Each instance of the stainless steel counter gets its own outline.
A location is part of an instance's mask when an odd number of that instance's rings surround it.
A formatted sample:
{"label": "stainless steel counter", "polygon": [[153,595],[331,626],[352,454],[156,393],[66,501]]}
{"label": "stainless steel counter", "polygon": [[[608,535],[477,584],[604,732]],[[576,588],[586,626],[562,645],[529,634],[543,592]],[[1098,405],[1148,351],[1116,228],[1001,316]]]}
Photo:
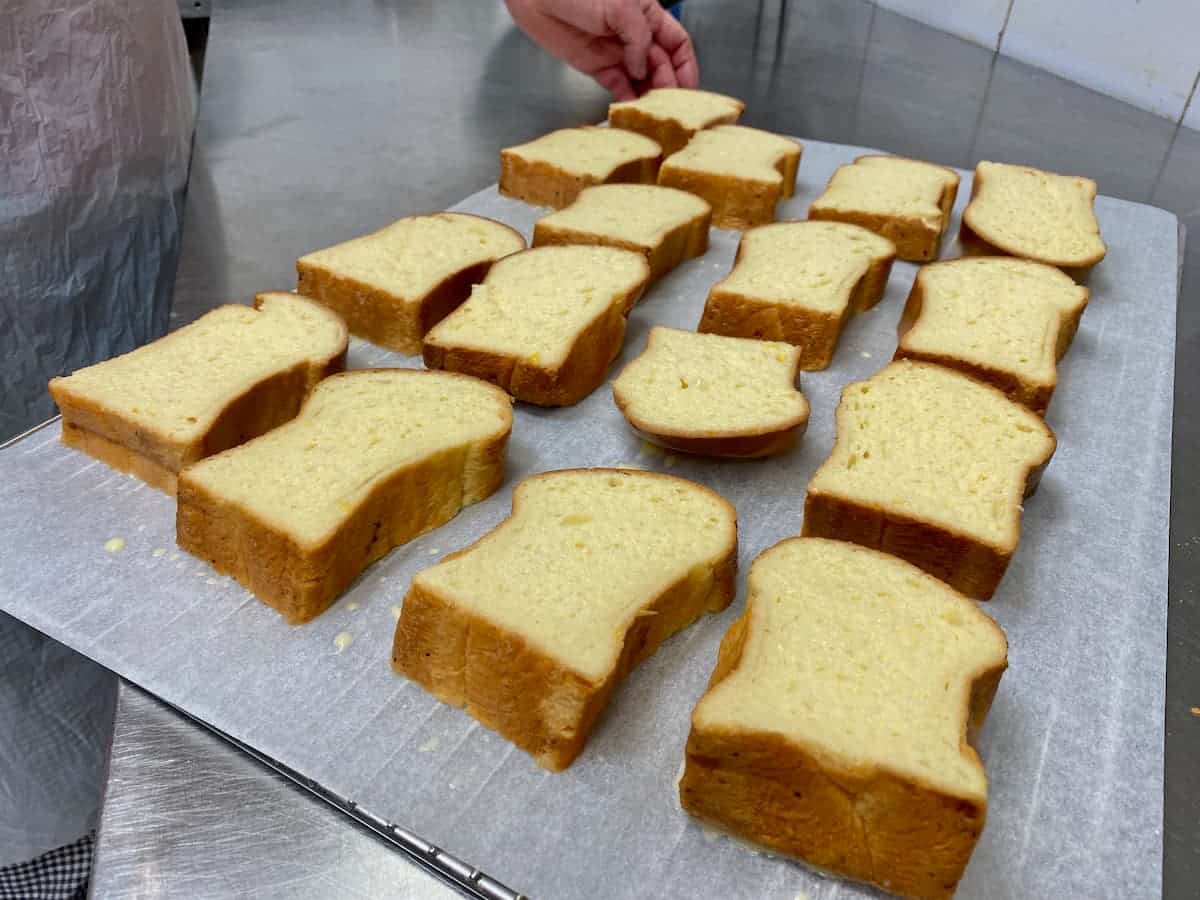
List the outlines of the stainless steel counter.
{"label": "stainless steel counter", "polygon": [[[589,82],[554,63],[511,28],[501,4],[420,0],[326,4],[313,0],[217,1],[210,34],[173,320],[177,325],[224,301],[248,299],[256,290],[295,283],[291,260],[310,248],[304,217],[320,212],[324,231],[348,236],[369,223],[444,206],[496,179],[496,149],[556,127],[603,119],[607,98]],[[961,167],[994,157],[1090,175],[1103,193],[1171,208],[1186,225],[1200,225],[1200,135],[864,3],[830,0],[801,4],[687,0],[683,16],[699,51],[704,86],[746,98],[748,124],[824,140],[870,145]],[[302,792],[282,800],[277,778],[176,715],[125,690],[93,880],[95,896],[332,896],[383,895],[409,864],[385,845]],[[1189,710],[1200,703],[1200,482],[1192,474],[1200,458],[1199,380],[1200,340],[1200,241],[1188,246],[1178,324],[1166,750],[1165,896],[1193,897],[1200,872],[1200,721]],[[320,839],[289,837],[289,818]],[[235,791],[213,790],[230,778]],[[201,789],[197,772],[212,772]]]}

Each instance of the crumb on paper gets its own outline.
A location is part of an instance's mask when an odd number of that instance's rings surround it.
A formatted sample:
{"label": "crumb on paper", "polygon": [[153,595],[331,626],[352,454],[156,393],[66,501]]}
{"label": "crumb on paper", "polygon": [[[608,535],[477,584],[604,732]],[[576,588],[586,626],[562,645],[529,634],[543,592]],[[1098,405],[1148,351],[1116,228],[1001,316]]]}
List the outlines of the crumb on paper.
{"label": "crumb on paper", "polygon": [[664,464],[666,468],[672,468],[678,461],[678,457],[673,454],[667,454],[664,459]]}
{"label": "crumb on paper", "polygon": [[147,529],[145,524],[142,524],[138,525],[137,530],[139,533],[143,532]]}
{"label": "crumb on paper", "polygon": [[647,468],[645,466],[637,462],[630,462],[626,463],[622,463],[618,468],[637,470],[644,470]]}
{"label": "crumb on paper", "polygon": [[113,554],[120,552],[126,547],[126,539],[119,537],[112,537],[104,544],[104,548],[108,553]]}
{"label": "crumb on paper", "polygon": [[1200,706],[1192,706],[1190,709],[1191,714],[1196,717],[1200,717]]}
{"label": "crumb on paper", "polygon": [[643,440],[638,453],[638,458],[652,458],[656,456],[661,455],[663,451],[659,447],[647,440]]}
{"label": "crumb on paper", "polygon": [[430,548],[428,551],[428,555],[432,556],[437,555],[441,552],[438,548]]}
{"label": "crumb on paper", "polygon": [[871,357],[871,353],[867,351],[861,351],[860,354],[861,358],[870,359]]}
{"label": "crumb on paper", "polygon": [[206,585],[210,586],[214,586],[218,583],[217,579],[209,577],[205,579]]}
{"label": "crumb on paper", "polygon": [[155,558],[160,558],[164,556],[167,552],[166,548],[158,547],[160,548],[155,548],[152,552],[152,556]]}
{"label": "crumb on paper", "polygon": [[353,642],[354,637],[349,631],[342,631],[337,634],[334,639],[334,643],[336,650],[335,652],[339,654],[349,648]]}
{"label": "crumb on paper", "polygon": [[435,751],[439,748],[440,741],[439,737],[433,736],[418,747],[419,752],[424,753],[430,753]]}
{"label": "crumb on paper", "polygon": [[701,826],[705,843],[711,843],[717,840],[721,836],[721,832],[715,829],[703,824]]}
{"label": "crumb on paper", "polygon": [[810,900],[809,895],[805,891],[801,891],[796,894],[795,900]]}
{"label": "crumb on paper", "polygon": [[360,604],[357,602],[350,602],[347,607],[349,611],[356,611],[360,608]]}
{"label": "crumb on paper", "polygon": [[394,619],[398,621],[401,615],[401,606],[397,605],[391,607],[391,612]]}

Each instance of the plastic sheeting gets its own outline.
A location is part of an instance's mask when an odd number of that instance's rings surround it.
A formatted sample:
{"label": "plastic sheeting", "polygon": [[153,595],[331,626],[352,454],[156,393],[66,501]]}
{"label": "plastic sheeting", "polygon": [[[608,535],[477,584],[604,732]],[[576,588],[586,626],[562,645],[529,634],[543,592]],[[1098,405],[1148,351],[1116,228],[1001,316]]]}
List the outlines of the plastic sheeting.
{"label": "plastic sheeting", "polygon": [[[46,389],[49,378],[130,349],[165,332],[178,249],[194,109],[194,89],[177,5],[169,0],[0,0],[0,441],[54,415]],[[25,860],[76,839],[92,825],[98,806],[115,689],[113,677],[104,669],[5,616],[0,616],[0,866]]]}

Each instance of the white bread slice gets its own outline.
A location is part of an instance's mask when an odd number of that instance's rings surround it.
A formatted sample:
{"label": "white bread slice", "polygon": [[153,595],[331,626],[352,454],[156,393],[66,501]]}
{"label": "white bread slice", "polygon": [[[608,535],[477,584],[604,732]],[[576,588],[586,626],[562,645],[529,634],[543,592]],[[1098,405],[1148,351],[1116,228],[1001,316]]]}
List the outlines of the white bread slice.
{"label": "white bread slice", "polygon": [[342,315],[352,333],[378,345],[409,355],[419,353],[422,336],[435,324],[465,300],[473,284],[481,280],[494,261],[525,248],[525,241],[516,230],[493,220],[469,214],[445,212],[404,218],[378,231],[301,257],[297,262],[299,292],[315,299]]}
{"label": "white bread slice", "polygon": [[882,298],[897,250],[892,242],[858,226],[841,222],[781,222],[748,230],[741,239],[735,264],[729,275],[711,289],[698,328],[702,332],[788,342],[801,348],[801,368],[807,370],[826,369],[831,362],[842,330],[849,317],[873,307]]}
{"label": "white bread slice", "polygon": [[49,389],[62,414],[62,441],[169,494],[175,494],[177,473],[186,465],[260,435],[294,417],[314,384],[344,367],[348,336],[342,320],[311,300],[288,293],[270,292],[257,295],[254,307],[231,305],[219,307],[167,336],[128,353],[49,381]]}
{"label": "white bread slice", "polygon": [[661,148],[655,141],[636,133],[615,128],[584,126],[554,131],[530,142],[501,150],[500,193],[536,205],[560,208],[571,203],[584,187],[605,183],[654,183],[662,156]]}
{"label": "white bread slice", "polygon": [[543,406],[572,405],[596,389],[623,344],[627,315],[648,282],[649,266],[640,254],[611,247],[572,245],[536,248],[513,255],[495,264],[482,284],[475,286],[468,301],[432,330],[424,341],[424,360],[427,367],[469,374],[496,384],[519,400]]}
{"label": "white bread slice", "polygon": [[947,227],[960,179],[953,169],[922,161],[893,156],[867,155],[837,169],[827,185],[825,192],[811,204],[809,219],[846,222],[863,226],[889,239],[896,245],[899,259],[911,261],[927,261],[937,258],[942,237]]}
{"label": "white bread slice", "polygon": [[925,265],[918,272],[899,325],[900,336],[895,358],[920,359],[955,368],[1001,389],[1012,399],[1044,415],[1058,380],[1056,362],[1069,348],[1090,293],[1057,268],[1010,257],[974,257]]}
{"label": "white bread slice", "polygon": [[950,898],[983,828],[987,809],[987,776],[970,740],[985,718],[1007,662],[1007,640],[998,625],[960,594],[912,566],[886,554],[835,541],[793,537],[764,552],[749,569],[747,609],[726,633],[707,692],[694,709],[679,794],[685,810],[733,833],[828,871],[908,897]]}
{"label": "white bread slice", "polygon": [[1025,166],[982,161],[976,167],[970,202],[963,213],[960,237],[966,254],[1007,254],[1060,267],[1077,280],[1085,280],[1092,266],[1105,257],[1106,250],[1094,212],[1097,184],[1086,177],[1060,175]]}
{"label": "white bread slice", "polygon": [[809,482],[802,534],[850,541],[888,552],[913,563],[971,597],[991,598],[1018,543],[1023,497],[1032,493],[1057,444],[1053,433],[1034,412],[1008,399],[1001,391],[946,367],[903,359],[890,364],[864,382],[852,383],[843,390],[836,414],[836,440],[832,452]]}
{"label": "white bread slice", "polygon": [[584,189],[570,206],[543,217],[535,223],[533,242],[534,247],[556,244],[595,244],[622,248],[644,254],[650,266],[652,282],[662,277],[684,260],[702,255],[707,251],[711,209],[704,200],[688,192],[652,185],[613,185],[596,186]]}
{"label": "white bread slice", "polygon": [[688,453],[722,457],[751,458],[776,454],[791,447],[806,428],[810,405],[796,386],[801,351],[789,344],[701,334],[657,326],[650,330],[646,351],[628,364],[613,384],[613,400],[634,429],[653,443]]}
{"label": "white bread slice", "polygon": [[659,171],[658,184],[690,191],[706,200],[712,208],[712,223],[721,228],[744,229],[774,221],[777,201],[793,195],[796,175],[802,152],[802,145],[797,141],[768,132],[737,125],[720,125],[696,133],[687,146],[667,158]]}
{"label": "white bread slice", "polygon": [[683,148],[698,131],[718,125],[736,123],[745,107],[742,101],[725,95],[701,90],[681,88],[658,88],[649,91],[639,99],[609,104],[609,126],[636,132],[654,140],[661,146],[664,156],[672,154]]}
{"label": "white bread slice", "polygon": [[316,387],[295,420],[250,442],[192,465],[180,474],[177,517],[177,541],[183,549],[210,562],[220,573],[230,575],[292,623],[307,622],[325,610],[370,564],[396,546],[448,521],[463,508],[489,496],[501,484],[512,417],[510,399],[494,386],[464,376],[407,369],[356,370],[328,378]]}
{"label": "white bread slice", "polygon": [[414,576],[397,625],[393,655],[393,669],[422,685],[443,702],[457,706],[528,753],[547,770],[562,770],[576,758],[615,686],[666,639],[707,612],[726,608],[735,591],[736,515],[732,505],[705,487],[676,477],[640,471],[585,469],[541,473],[522,482],[514,492],[511,516],[477,542]]}

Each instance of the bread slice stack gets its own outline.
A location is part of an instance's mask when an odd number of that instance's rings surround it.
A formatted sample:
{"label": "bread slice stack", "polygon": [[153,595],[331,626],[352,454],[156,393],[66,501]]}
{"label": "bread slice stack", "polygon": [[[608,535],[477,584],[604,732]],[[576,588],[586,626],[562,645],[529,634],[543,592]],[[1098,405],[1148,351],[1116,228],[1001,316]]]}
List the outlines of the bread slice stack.
{"label": "bread slice stack", "polygon": [[515,489],[511,516],[472,545],[413,577],[396,630],[392,666],[446,703],[457,706],[528,753],[543,767],[556,771],[568,766],[581,750],[615,686],[666,639],[707,612],[725,608],[735,592],[736,518],[733,506],[709,489],[676,477],[639,471],[593,469],[547,472],[526,480]]}
{"label": "bread slice stack", "polygon": [[535,247],[560,244],[592,244],[615,247],[642,253],[650,267],[652,281],[659,279],[687,259],[703,255],[707,251],[711,209],[704,200],[688,192],[651,185],[613,185],[596,186],[584,189],[570,206],[547,215],[535,224],[533,243]]}
{"label": "bread slice stack", "polygon": [[1088,291],[1058,269],[1042,264],[1006,257],[975,257],[930,264],[919,269],[900,324],[900,338],[895,357],[925,360],[963,371],[1002,390],[1011,399],[1044,416],[1058,379],[1056,362],[1067,352],[1088,299]]}
{"label": "bread slice stack", "polygon": [[874,306],[882,298],[896,253],[895,244],[859,226],[835,222],[786,222],[757,227],[743,234],[733,271],[711,289],[698,327],[701,332],[788,342],[801,348],[801,369],[816,370],[828,368],[844,325],[851,316]]}
{"label": "bread slice stack", "polygon": [[584,187],[606,183],[654,183],[662,157],[662,150],[655,141],[636,133],[615,128],[585,126],[554,131],[530,142],[501,150],[499,193],[536,205],[560,208],[571,203]]}
{"label": "bread slice stack", "polygon": [[802,534],[849,541],[885,551],[910,562],[966,594],[983,600],[992,597],[1018,544],[1023,497],[1031,493],[1056,447],[1055,436],[1036,413],[1008,399],[1001,391],[951,369],[929,363],[903,360],[890,364],[867,380],[846,386],[836,411],[836,440],[832,451],[808,484]]}
{"label": "bread slice stack", "polygon": [[342,320],[313,301],[287,293],[264,293],[257,296],[254,307],[230,305],[220,307],[169,335],[126,354],[51,380],[48,388],[62,415],[62,442],[138,478],[167,493],[175,494],[178,471],[187,465],[262,434],[294,417],[312,387],[325,377],[344,368],[348,337]]}
{"label": "bread slice stack", "polygon": [[921,262],[936,259],[957,193],[959,177],[953,169],[922,161],[892,156],[867,155],[837,169],[827,185],[825,192],[810,205],[809,218],[813,220],[837,221],[860,225],[892,241],[901,260]]}
{"label": "bread slice stack", "polygon": [[653,443],[684,452],[710,456],[744,458],[768,456],[788,449],[803,432],[809,418],[809,404],[796,385],[801,351],[789,344],[710,335],[654,326],[644,353],[629,363],[613,384],[614,401],[633,428]]}
{"label": "bread slice stack", "polygon": [[964,211],[960,235],[965,254],[1007,254],[1061,268],[1077,280],[1085,280],[1093,266],[1105,256],[1106,250],[1094,212],[1097,185],[1092,179],[1076,176],[1065,176],[1030,167],[983,161],[976,168],[970,202]]}
{"label": "bread slice stack", "polygon": [[636,100],[613,103],[609,107],[609,126],[639,133],[657,142],[666,156],[681,150],[698,131],[718,125],[736,123],[744,108],[744,103],[737,99],[708,91],[680,88],[655,88]]}
{"label": "bread slice stack", "polygon": [[627,315],[647,284],[650,269],[642,256],[627,250],[597,246],[554,246],[536,248],[511,256],[494,267],[482,284],[476,286],[469,300],[428,334],[424,347],[425,366],[472,375],[498,385],[518,400],[542,406],[574,405],[598,386],[623,344]]}
{"label": "bread slice stack", "polygon": [[494,261],[525,248],[523,236],[506,225],[480,216],[444,212],[431,215],[407,217],[373,233],[301,257],[297,263],[299,292],[313,298],[343,316],[353,334],[381,346],[409,355],[420,352],[421,339],[428,330],[467,298],[472,284],[480,280]]}
{"label": "bread slice stack", "polygon": [[693,712],[679,796],[685,810],[718,827],[825,870],[907,897],[951,897],[983,828],[987,809],[987,777],[970,739],[985,717],[1008,660],[1003,631],[965,597],[905,562],[885,554],[836,541],[794,537],[764,552],[749,569],[747,608],[725,635],[708,689]]}
{"label": "bread slice stack", "polygon": [[181,548],[211,563],[220,573],[230,575],[292,623],[307,622],[322,612],[373,562],[394,547],[448,521],[463,508],[492,494],[502,481],[512,416],[509,398],[496,387],[460,375],[405,369],[359,370],[330,377],[319,384],[294,420],[252,441],[188,467],[179,477],[177,539]]}
{"label": "bread slice stack", "polygon": [[777,202],[792,195],[803,148],[798,142],[772,133],[737,125],[719,125],[697,133],[684,149],[668,157],[663,163],[658,175],[658,184],[688,191],[702,197],[712,208],[713,224],[721,228],[744,229],[774,221]]}

